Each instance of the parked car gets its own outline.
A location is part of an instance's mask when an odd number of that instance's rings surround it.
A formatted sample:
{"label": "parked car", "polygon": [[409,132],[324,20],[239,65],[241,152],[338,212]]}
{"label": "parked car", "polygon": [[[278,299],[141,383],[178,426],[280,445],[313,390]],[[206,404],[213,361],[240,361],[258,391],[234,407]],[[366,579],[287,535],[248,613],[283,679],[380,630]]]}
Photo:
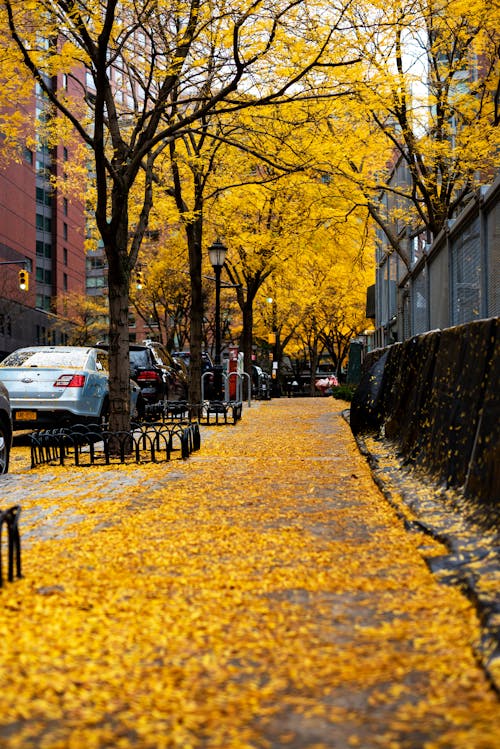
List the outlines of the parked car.
{"label": "parked car", "polygon": [[316,380],[315,381],[315,388],[320,391],[322,395],[331,395],[334,387],[337,387],[339,384],[337,377],[333,374],[329,374]]}
{"label": "parked car", "polygon": [[189,376],[186,366],[183,361],[170,354],[162,344],[147,340],[144,344],[130,344],[130,371],[132,379],[137,382],[141,390],[141,395],[146,404],[154,404],[164,401],[172,402],[187,401],[189,385]]}
{"label": "parked car", "polygon": [[256,399],[261,399],[266,400],[271,398],[271,376],[263,370],[259,365],[252,365],[252,397]]}
{"label": "parked car", "polygon": [[0,381],[0,475],[8,472],[10,453],[12,442],[12,436],[13,432],[10,401],[7,389],[4,384]]}
{"label": "parked car", "polygon": [[[214,379],[213,370],[214,366],[211,358],[207,351],[203,351],[201,361],[201,373],[203,380],[203,391],[205,399],[211,399],[214,395]],[[191,355],[189,351],[174,351],[173,356],[183,361],[187,368],[188,372],[190,371],[190,365]]]}
{"label": "parked car", "polygon": [[[0,380],[8,390],[12,412],[13,430],[20,430],[51,427],[71,423],[94,423],[105,419],[109,411],[108,352],[94,347],[50,346],[35,346],[18,349],[0,362]],[[136,383],[131,382],[131,414],[136,411],[140,390]]]}
{"label": "parked car", "polygon": [[[213,363],[211,358],[207,351],[202,351],[202,374],[207,371],[213,371]],[[186,365],[189,371],[190,363],[190,356],[191,356],[189,351],[173,351],[172,354],[173,356],[182,360]]]}

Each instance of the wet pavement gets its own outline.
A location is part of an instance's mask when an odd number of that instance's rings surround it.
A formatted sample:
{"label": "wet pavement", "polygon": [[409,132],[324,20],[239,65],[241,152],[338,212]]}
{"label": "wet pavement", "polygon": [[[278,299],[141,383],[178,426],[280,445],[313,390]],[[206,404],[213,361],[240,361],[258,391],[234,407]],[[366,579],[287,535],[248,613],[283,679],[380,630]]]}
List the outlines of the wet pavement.
{"label": "wet pavement", "polygon": [[247,407],[239,424],[201,428],[201,449],[187,460],[158,465],[83,468],[50,466],[28,471],[26,447],[13,449],[11,476],[0,478],[1,505],[22,503],[23,579],[4,587],[0,626],[2,645],[0,708],[0,746],[9,749],[159,749],[163,747],[272,748],[496,749],[500,744],[498,695],[480,657],[482,631],[476,609],[462,589],[432,572],[432,562],[450,553],[438,535],[419,528],[413,509],[401,510],[379,490],[342,414],[347,405],[328,398],[272,400]]}

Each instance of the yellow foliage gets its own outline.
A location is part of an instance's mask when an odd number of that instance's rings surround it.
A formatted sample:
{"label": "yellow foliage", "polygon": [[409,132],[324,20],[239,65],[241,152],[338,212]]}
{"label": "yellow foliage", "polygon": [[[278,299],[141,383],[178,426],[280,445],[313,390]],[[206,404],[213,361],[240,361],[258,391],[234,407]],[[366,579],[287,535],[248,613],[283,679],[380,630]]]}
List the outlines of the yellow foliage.
{"label": "yellow foliage", "polygon": [[223,748],[305,745],[330,746],[407,746],[418,729],[422,747],[496,749],[498,737],[498,704],[470,649],[478,637],[478,623],[471,605],[458,590],[437,584],[396,516],[376,488],[333,399],[281,400],[247,410],[236,430],[203,429],[201,453],[184,463],[87,469],[45,467],[27,476],[13,452],[14,479],[31,485],[22,506],[24,579],[2,589],[0,612],[1,657],[0,742],[5,749],[71,749],[204,747]]}

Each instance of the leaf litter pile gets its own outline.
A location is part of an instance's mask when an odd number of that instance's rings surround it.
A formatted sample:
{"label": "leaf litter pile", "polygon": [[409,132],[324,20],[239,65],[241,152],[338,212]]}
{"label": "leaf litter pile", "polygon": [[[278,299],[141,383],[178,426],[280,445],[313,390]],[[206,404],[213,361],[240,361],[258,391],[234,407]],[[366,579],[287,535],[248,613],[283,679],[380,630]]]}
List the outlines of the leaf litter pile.
{"label": "leaf litter pile", "polygon": [[[417,550],[415,542],[377,488],[340,412],[345,405],[329,398],[275,400],[251,407],[236,426],[203,428],[201,451],[182,463],[104,468],[46,467],[29,472],[13,459],[13,475],[2,479],[3,504],[22,492],[23,578],[1,590],[0,746],[9,749],[56,749],[271,748],[496,749],[500,744],[499,699],[472,654],[480,632],[474,609],[458,589],[437,583]],[[437,541],[427,538],[427,556],[444,552]]]}

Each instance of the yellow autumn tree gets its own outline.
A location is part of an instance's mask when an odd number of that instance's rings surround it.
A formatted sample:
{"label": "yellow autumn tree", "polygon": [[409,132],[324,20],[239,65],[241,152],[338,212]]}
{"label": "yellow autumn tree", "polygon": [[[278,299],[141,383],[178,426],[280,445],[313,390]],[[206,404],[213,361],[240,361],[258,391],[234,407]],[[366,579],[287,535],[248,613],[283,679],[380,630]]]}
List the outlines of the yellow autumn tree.
{"label": "yellow autumn tree", "polygon": [[489,181],[500,164],[499,93],[499,57],[498,32],[500,13],[498,5],[485,0],[416,0],[391,0],[384,2],[353,3],[347,12],[351,22],[350,37],[361,61],[352,68],[352,92],[347,107],[333,102],[328,124],[334,144],[330,158],[332,168],[347,177],[360,202],[364,202],[377,225],[383,230],[391,250],[396,252],[408,269],[412,261],[408,238],[421,231],[430,242],[462,206],[476,187]]}
{"label": "yellow autumn tree", "polygon": [[93,345],[106,337],[109,325],[107,304],[102,297],[94,297],[77,293],[68,293],[60,300],[63,313],[54,324],[54,328],[63,334],[68,345]]}
{"label": "yellow autumn tree", "polygon": [[[191,298],[188,260],[184,237],[179,228],[161,221],[155,211],[155,229],[150,231],[148,238],[143,242],[136,267],[141,269],[143,283],[139,290],[134,283],[131,289],[131,303],[135,312],[143,321],[146,327],[154,334],[154,338],[164,344],[170,351],[175,347],[182,349],[189,343],[190,333],[190,306]],[[162,201],[157,201],[155,205],[162,204]]]}
{"label": "yellow autumn tree", "polygon": [[[95,221],[107,256],[110,315],[110,428],[128,429],[130,421],[128,367],[128,320],[130,279],[148,223],[152,205],[156,158],[181,136],[203,132],[215,111],[220,115],[255,106],[284,103],[293,98],[311,98],[317,85],[323,85],[324,71],[350,63],[350,50],[341,30],[347,0],[324,14],[324,3],[311,0],[229,3],[225,0],[137,4],[129,1],[107,0],[98,4],[8,0],[1,0],[0,21],[6,53],[1,57],[0,80],[9,79],[16,74],[11,60],[28,72],[43,94],[50,112],[56,111],[85,144],[95,187]],[[202,297],[201,292],[202,234],[191,219],[184,224],[189,231],[188,241],[192,299],[191,350],[194,362],[201,360]],[[137,207],[138,221],[130,223],[131,192],[141,171],[145,173],[144,187]],[[200,397],[196,377],[191,395],[192,402]],[[62,85],[63,79],[76,82],[71,92]]]}
{"label": "yellow autumn tree", "polygon": [[[373,281],[374,272],[373,253],[373,237],[367,231],[366,212],[352,212],[347,218],[336,224],[326,219],[312,231],[267,288],[274,301],[274,319],[272,323],[277,336],[279,358],[286,353],[295,365],[295,375],[306,366],[312,373],[310,387],[314,394],[314,377],[321,354],[328,353],[332,360],[334,368],[339,376],[349,348],[350,341],[366,328],[366,289]],[[320,201],[318,205],[328,206],[327,201]],[[269,311],[264,307],[269,325]]]}

